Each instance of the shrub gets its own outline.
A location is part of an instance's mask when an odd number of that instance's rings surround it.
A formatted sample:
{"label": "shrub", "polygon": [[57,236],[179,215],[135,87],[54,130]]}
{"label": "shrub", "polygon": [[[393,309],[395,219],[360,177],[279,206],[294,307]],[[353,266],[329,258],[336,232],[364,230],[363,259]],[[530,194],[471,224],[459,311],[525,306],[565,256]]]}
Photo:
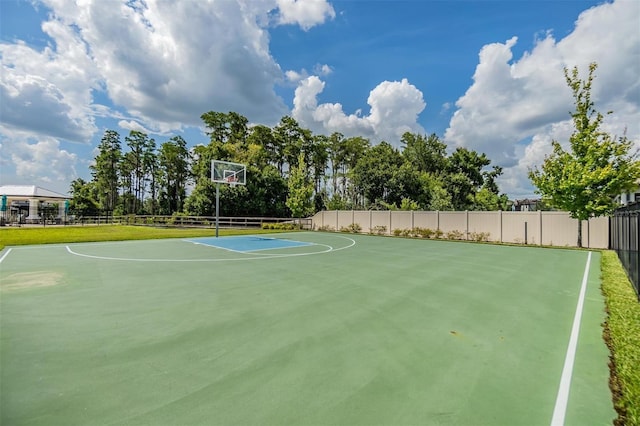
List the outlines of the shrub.
{"label": "shrub", "polygon": [[340,230],[341,232],[356,233],[360,233],[362,229],[359,223],[352,223],[346,227],[342,227]]}
{"label": "shrub", "polygon": [[481,242],[485,242],[489,241],[490,232],[471,232],[469,236],[471,240]]}
{"label": "shrub", "polygon": [[402,234],[403,230],[397,228],[393,230],[393,235],[396,236],[400,236]]}
{"label": "shrub", "polygon": [[417,227],[415,228],[414,229],[414,235],[418,237],[425,238],[430,238],[434,235],[434,231],[428,228],[423,228]]}
{"label": "shrub", "polygon": [[463,240],[464,235],[461,231],[455,230],[447,232],[446,237],[447,239],[452,240]]}
{"label": "shrub", "polygon": [[413,234],[412,230],[408,229],[404,229],[401,231],[401,235],[404,237],[409,237],[413,236]]}
{"label": "shrub", "polygon": [[334,231],[334,228],[329,225],[325,225],[318,227],[318,231],[321,231],[330,232]]}
{"label": "shrub", "polygon": [[291,223],[264,223],[260,226],[265,230],[292,230],[299,229],[298,225]]}
{"label": "shrub", "polygon": [[381,235],[382,235],[386,234],[387,228],[386,226],[382,225],[376,225],[370,230],[370,234]]}
{"label": "shrub", "polygon": [[434,231],[433,238],[438,239],[442,238],[443,235],[443,231],[439,229],[438,229]]}

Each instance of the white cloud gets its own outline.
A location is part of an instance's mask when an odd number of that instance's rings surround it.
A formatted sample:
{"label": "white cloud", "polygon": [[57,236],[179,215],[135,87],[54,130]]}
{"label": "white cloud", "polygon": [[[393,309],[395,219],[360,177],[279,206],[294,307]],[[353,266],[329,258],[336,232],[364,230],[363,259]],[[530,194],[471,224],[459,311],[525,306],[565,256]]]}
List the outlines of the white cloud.
{"label": "white cloud", "polygon": [[[240,112],[256,121],[275,121],[287,110],[283,102],[275,93],[273,85],[283,77],[280,68],[269,53],[268,34],[257,22],[258,10],[245,7],[242,2],[169,2],[151,0],[143,3],[127,4],[99,1],[90,1],[70,10],[64,17],[65,21],[78,26],[85,41],[90,45],[94,60],[101,73],[109,98],[153,129],[161,126],[155,122],[169,123],[175,127],[199,123],[200,115],[209,110],[232,110]],[[265,3],[263,13],[271,6]]]}
{"label": "white cloud", "polygon": [[347,136],[363,136],[368,138],[374,143],[384,140],[398,146],[401,135],[408,131],[418,133],[424,133],[423,129],[417,122],[418,116],[425,108],[422,92],[409,83],[407,79],[400,81],[384,81],[372,90],[367,100],[370,110],[368,115],[362,116],[360,109],[353,114],[345,114],[341,103],[328,103],[318,104],[317,97],[324,89],[325,83],[316,76],[310,76],[300,82],[295,92],[294,100],[293,117],[304,126],[318,133],[329,134],[333,132],[340,132]]}
{"label": "white cloud", "polygon": [[445,133],[445,141],[451,146],[464,146],[485,153],[497,164],[505,166],[505,172],[501,182],[505,184],[504,191],[513,194],[529,195],[533,192],[526,173],[528,168],[542,163],[545,153],[550,152],[550,140],[566,141],[571,132],[570,112],[574,109],[571,94],[564,77],[563,68],[577,66],[584,78],[588,71],[588,64],[595,61],[599,64],[593,86],[592,93],[596,108],[603,113],[613,109],[614,115],[606,117],[603,129],[620,136],[627,127],[627,135],[640,143],[640,41],[637,24],[640,18],[640,2],[620,0],[589,9],[581,14],[572,33],[557,42],[549,32],[544,39],[537,40],[533,49],[513,62],[512,48],[518,40],[514,37],[505,42],[486,45],[480,51],[478,64],[473,77],[474,83],[456,103],[457,108]]}
{"label": "white cloud", "polygon": [[[275,12],[279,24],[296,24],[306,30],[336,15],[327,1],[258,0],[175,2],[158,0],[136,1],[113,1],[91,0],[72,2],[61,0],[41,0],[51,12],[41,28],[51,39],[49,46],[39,50],[22,42],[0,44],[3,78],[1,84],[3,122],[6,126],[86,143],[97,130],[94,121],[96,110],[93,104],[96,91],[104,91],[113,103],[147,128],[162,131],[200,124],[199,115],[210,110],[238,111],[254,122],[274,123],[288,111],[284,102],[275,92],[274,86],[282,82],[283,72],[269,52],[268,15]],[[320,65],[325,75],[331,68]]]}
{"label": "white cloud", "polygon": [[333,72],[333,70],[329,65],[325,64],[316,64],[315,68],[314,66],[314,71],[316,75],[323,76],[327,76]]}
{"label": "white cloud", "polygon": [[308,30],[314,26],[322,23],[328,18],[335,18],[335,12],[332,6],[324,0],[277,0],[279,11],[278,24],[297,24],[305,30]]}
{"label": "white cloud", "polygon": [[292,70],[289,70],[285,72],[285,76],[287,80],[293,83],[297,83],[301,81],[303,79],[307,77],[305,71],[300,72]]}
{"label": "white cloud", "polygon": [[90,108],[91,98],[91,90],[97,86],[97,77],[96,70],[88,56],[86,46],[78,35],[58,20],[54,19],[42,24],[42,30],[55,41],[55,46],[47,46],[39,52],[22,42],[12,43],[0,43],[2,78],[0,82],[0,114],[4,126],[17,131],[26,131],[73,141],[87,143],[96,129]]}
{"label": "white cloud", "polygon": [[[116,119],[123,128],[163,134],[201,124],[200,115],[209,110],[236,111],[246,116],[251,122],[274,123],[289,111],[281,97],[275,93],[275,86],[283,82],[283,72],[269,52],[269,18],[276,16],[279,24],[296,24],[306,30],[336,15],[327,1],[254,0],[177,2],[160,0],[86,0],[75,2],[64,0],[42,0],[33,7],[46,8],[48,14],[41,29],[49,38],[46,46],[31,46],[22,41],[0,43],[1,66],[0,95],[1,136],[5,152],[10,142],[16,173],[33,176],[37,171],[55,181],[63,171],[55,169],[56,162],[46,168],[22,159],[38,159],[34,150],[41,150],[51,155],[54,139],[87,143],[97,134],[96,118]],[[50,158],[63,160],[68,152],[63,150]],[[96,104],[94,99],[104,96],[109,99]],[[319,66],[326,73],[331,69],[326,66]],[[16,134],[27,135],[15,139]]]}
{"label": "white cloud", "polygon": [[[291,83],[298,85],[302,80],[307,79],[310,75],[308,71],[304,68],[299,71],[291,70],[286,71],[285,74],[286,80]],[[327,76],[333,72],[333,69],[329,65],[325,64],[316,64],[313,69],[316,76]]]}
{"label": "white cloud", "polygon": [[147,134],[154,133],[136,121],[134,120],[121,120],[118,122],[118,126],[123,129],[131,131],[137,131],[142,132]]}
{"label": "white cloud", "polygon": [[37,140],[32,139],[27,134],[14,133],[1,128],[3,135],[10,134],[10,137],[4,137],[0,149],[2,160],[2,168],[1,179],[3,183],[12,184],[36,184],[55,191],[64,193],[68,192],[70,182],[77,177],[76,167],[79,161],[76,154],[61,148],[61,144],[57,139],[50,137],[42,137]]}

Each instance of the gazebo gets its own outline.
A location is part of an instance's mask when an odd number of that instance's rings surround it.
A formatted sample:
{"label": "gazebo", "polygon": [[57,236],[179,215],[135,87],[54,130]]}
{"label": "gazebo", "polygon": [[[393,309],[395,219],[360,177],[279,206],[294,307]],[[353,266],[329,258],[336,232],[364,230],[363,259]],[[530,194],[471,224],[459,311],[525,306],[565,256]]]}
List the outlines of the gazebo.
{"label": "gazebo", "polygon": [[[0,185],[0,217],[6,222],[18,222],[37,223],[44,219],[40,216],[41,205],[48,205],[57,204],[58,208],[58,214],[57,219],[63,220],[67,212],[69,196],[33,185]],[[28,212],[26,218],[23,212]]]}

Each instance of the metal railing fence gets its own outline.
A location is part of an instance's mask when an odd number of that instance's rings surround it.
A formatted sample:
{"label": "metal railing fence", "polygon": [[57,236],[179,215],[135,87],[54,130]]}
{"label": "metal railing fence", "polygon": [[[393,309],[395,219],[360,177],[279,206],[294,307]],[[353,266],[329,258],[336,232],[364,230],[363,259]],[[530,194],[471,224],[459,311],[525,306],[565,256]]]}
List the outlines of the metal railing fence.
{"label": "metal railing fence", "polygon": [[634,203],[618,209],[611,218],[610,223],[610,248],[616,251],[621,262],[626,271],[640,302],[640,207],[640,203]]}
{"label": "metal railing fence", "polygon": [[[113,224],[166,227],[184,227],[215,228],[217,219],[213,216],[188,216],[178,215],[174,216],[152,215],[115,215],[87,216],[76,216],[71,215],[57,221],[41,221],[30,225],[104,225]],[[289,224],[304,229],[311,229],[311,220],[304,218],[244,217],[219,217],[219,226],[222,228],[268,228],[272,225],[281,224]],[[14,224],[20,226],[24,224]]]}

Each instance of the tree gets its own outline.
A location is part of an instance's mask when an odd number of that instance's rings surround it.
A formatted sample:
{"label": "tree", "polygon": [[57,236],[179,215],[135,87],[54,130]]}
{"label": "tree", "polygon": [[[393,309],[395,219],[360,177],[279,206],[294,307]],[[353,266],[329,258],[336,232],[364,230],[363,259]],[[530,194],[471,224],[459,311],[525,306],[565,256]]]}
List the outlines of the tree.
{"label": "tree", "polygon": [[615,196],[634,187],[640,177],[640,163],[637,159],[637,153],[631,153],[632,143],[626,137],[616,138],[601,130],[603,115],[595,110],[591,95],[592,82],[597,65],[594,61],[589,67],[589,74],[586,80],[580,80],[576,66],[570,73],[566,67],[563,72],[574,97],[575,112],[571,113],[575,129],[569,140],[569,151],[565,151],[559,142],[552,140],[552,153],[545,158],[541,169],[535,168],[529,170],[529,177],[537,188],[536,192],[542,195],[544,201],[555,207],[569,212],[572,218],[578,219],[578,246],[582,247],[582,220],[609,214],[616,208]]}
{"label": "tree", "polygon": [[106,130],[98,147],[99,152],[95,159],[95,164],[90,166],[101,206],[107,213],[114,210],[118,199],[118,168],[120,160],[122,154],[121,149],[120,136],[116,131],[110,130]]}
{"label": "tree", "polygon": [[468,210],[474,208],[474,203],[475,195],[485,182],[485,176],[482,171],[484,167],[492,163],[484,153],[479,154],[475,151],[464,148],[458,147],[447,160],[447,168],[448,176],[446,177],[447,189],[451,196],[454,209],[459,210]]}
{"label": "tree", "polygon": [[313,214],[313,184],[308,176],[308,172],[303,153],[300,153],[297,161],[297,165],[291,167],[288,180],[288,186],[289,194],[286,201],[286,205],[291,211],[293,217],[299,218],[308,216]]}
{"label": "tree", "polygon": [[406,132],[402,135],[401,142],[404,148],[403,153],[405,160],[412,164],[413,167],[420,171],[436,173],[441,172],[446,168],[447,161],[446,154],[446,145],[440,141],[437,135],[433,134],[427,137]]}
{"label": "tree", "polygon": [[335,197],[338,191],[338,175],[340,168],[346,157],[344,139],[344,135],[338,132],[334,132],[329,136],[327,149],[328,157],[330,164],[330,169],[332,184],[332,196]]}
{"label": "tree", "polygon": [[278,124],[273,131],[274,135],[282,149],[278,167],[283,174],[283,163],[288,164],[290,171],[296,164],[300,153],[304,151],[304,145],[306,145],[306,138],[310,137],[294,118],[287,116],[283,116]]}
{"label": "tree", "polygon": [[70,211],[74,214],[82,216],[89,216],[98,215],[100,209],[97,201],[97,190],[95,182],[85,182],[82,178],[78,178],[71,182],[71,187],[70,191],[72,195],[69,206]]}
{"label": "tree", "polygon": [[395,148],[388,143],[384,141],[367,150],[364,154],[357,162],[353,170],[353,181],[355,185],[369,203],[378,204],[382,201],[386,203],[394,203],[392,191],[393,184],[392,179],[402,164],[402,156]]}
{"label": "tree", "polygon": [[211,216],[215,214],[216,186],[211,180],[203,179],[197,182],[193,191],[185,201],[184,206],[184,210],[187,214],[199,216]]}
{"label": "tree", "polygon": [[160,150],[158,157],[161,185],[160,206],[162,214],[171,214],[181,211],[186,197],[186,188],[189,178],[189,167],[190,155],[186,146],[186,142],[181,136],[175,136],[168,141],[162,144]]}

